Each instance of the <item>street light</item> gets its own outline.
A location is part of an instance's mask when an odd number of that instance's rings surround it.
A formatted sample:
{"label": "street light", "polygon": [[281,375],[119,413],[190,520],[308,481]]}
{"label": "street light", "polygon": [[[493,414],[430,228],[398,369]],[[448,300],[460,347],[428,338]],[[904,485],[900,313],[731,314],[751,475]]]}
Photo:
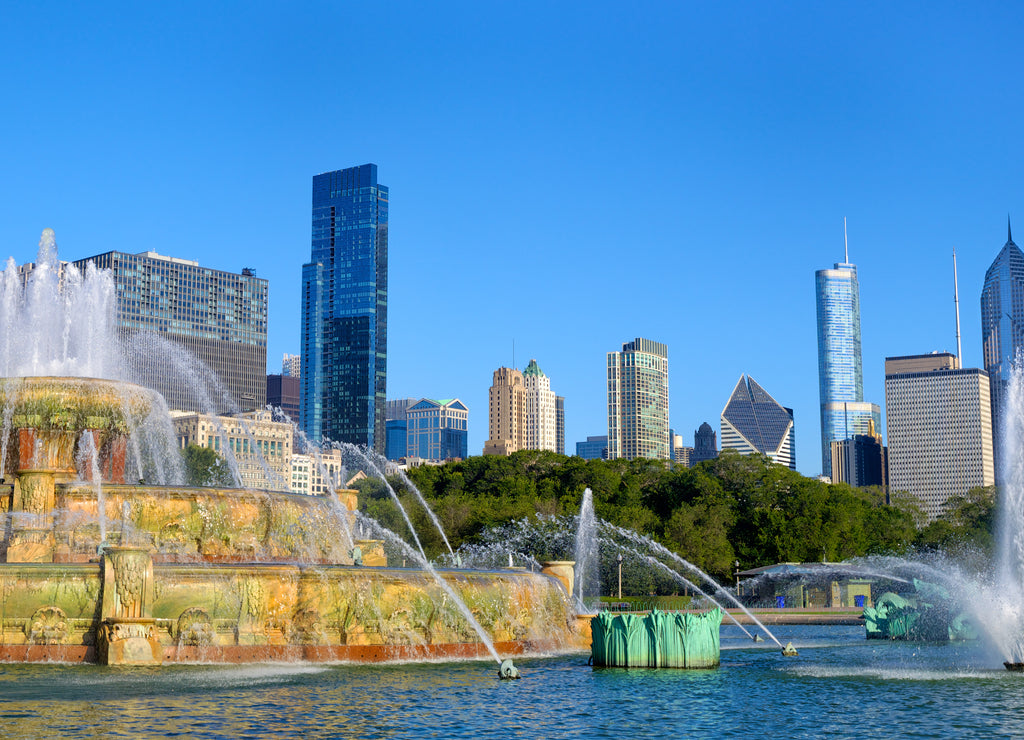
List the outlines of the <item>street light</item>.
{"label": "street light", "polygon": [[618,597],[621,601],[622,595],[622,567],[623,557],[621,553],[617,555],[618,571]]}
{"label": "street light", "polygon": [[735,559],[734,563],[735,573],[735,584],[737,596],[741,595],[740,594],[739,581],[739,561]]}

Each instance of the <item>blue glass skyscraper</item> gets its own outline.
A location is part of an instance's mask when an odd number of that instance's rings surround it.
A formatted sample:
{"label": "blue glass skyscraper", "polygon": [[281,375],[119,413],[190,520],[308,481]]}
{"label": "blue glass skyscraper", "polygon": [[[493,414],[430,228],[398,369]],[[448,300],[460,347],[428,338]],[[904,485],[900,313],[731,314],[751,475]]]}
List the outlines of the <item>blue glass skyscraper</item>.
{"label": "blue glass skyscraper", "polygon": [[815,272],[822,457],[822,473],[828,476],[831,472],[831,442],[845,440],[855,435],[867,434],[872,421],[876,430],[881,428],[880,409],[877,404],[864,402],[862,364],[859,289],[856,266],[849,263],[847,251],[844,263],[836,263],[833,268]]}
{"label": "blue glass skyscraper", "polygon": [[1008,240],[987,271],[981,298],[981,313],[984,368],[989,373],[995,474],[997,483],[1002,480],[1002,453],[1001,448],[1004,399],[1012,365],[1017,351],[1024,346],[1024,255],[1013,241],[1008,219]]}
{"label": "blue glass skyscraper", "polygon": [[385,450],[387,327],[388,187],[378,184],[376,164],[368,164],[314,176],[312,192],[312,240],[311,261],[303,266],[301,372],[302,429],[311,440],[327,439],[364,445],[383,454]]}

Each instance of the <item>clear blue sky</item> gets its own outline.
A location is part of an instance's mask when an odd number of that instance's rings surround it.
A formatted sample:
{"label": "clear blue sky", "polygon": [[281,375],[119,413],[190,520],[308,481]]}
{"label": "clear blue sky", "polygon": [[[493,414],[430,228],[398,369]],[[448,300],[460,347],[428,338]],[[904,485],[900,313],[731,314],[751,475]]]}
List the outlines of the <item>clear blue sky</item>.
{"label": "clear blue sky", "polygon": [[1018,3],[601,3],[246,3],[7,4],[1,14],[0,247],[20,262],[33,259],[41,229],[54,227],[62,258],[151,249],[229,271],[249,267],[270,280],[269,367],[277,372],[282,352],[298,352],[300,267],[309,257],[311,176],[320,172],[374,161],[390,190],[389,397],[461,397],[470,408],[470,451],[478,455],[486,436],[487,390],[496,367],[536,359],[566,403],[566,444],[605,432],[605,354],[639,335],[667,343],[670,355],[671,424],[688,437],[704,419],[717,429],[721,410],[740,373],[748,373],[796,414],[798,470],[820,473],[814,272],[842,259],[844,216],[849,218],[850,257],[860,270],[866,398],[884,406],[883,357],[955,349],[951,253],[958,252],[965,367],[981,363],[979,297],[985,269],[1004,243],[1007,212],[1024,222],[1021,48],[1024,6]]}

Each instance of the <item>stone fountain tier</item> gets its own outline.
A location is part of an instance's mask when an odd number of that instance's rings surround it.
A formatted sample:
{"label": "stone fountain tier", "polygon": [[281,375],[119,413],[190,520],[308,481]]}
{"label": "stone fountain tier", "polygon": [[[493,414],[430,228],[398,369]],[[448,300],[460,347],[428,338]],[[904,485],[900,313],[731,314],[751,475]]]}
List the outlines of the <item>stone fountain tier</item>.
{"label": "stone fountain tier", "polygon": [[[97,562],[101,545],[121,544],[144,548],[151,552],[154,562],[211,563],[292,563],[353,564],[346,533],[352,530],[357,502],[356,490],[339,490],[332,496],[311,496],[242,489],[199,488],[134,485],[103,485],[103,516],[106,523],[106,543],[101,542],[99,502],[92,485],[77,483],[55,484],[52,510],[44,520],[45,529],[33,530],[38,541],[30,548],[25,542],[25,532],[14,526],[0,536],[0,559],[9,562]],[[11,508],[15,496],[12,485],[0,486],[0,513]],[[368,564],[383,564],[379,556],[374,559],[364,558]]]}
{"label": "stone fountain tier", "polygon": [[[407,569],[296,565],[221,565],[153,564],[145,550],[113,547],[99,564],[25,564],[0,567],[0,661],[60,661],[141,664],[181,661],[244,662],[278,660],[367,661],[487,657],[488,652],[458,610],[425,572]],[[584,647],[573,627],[571,610],[559,584],[553,578],[521,571],[469,572],[463,570],[440,572],[491,636],[501,655]]]}
{"label": "stone fountain tier", "polygon": [[124,465],[130,431],[140,426],[159,401],[155,392],[134,384],[104,379],[67,377],[0,378],[0,404],[9,441],[5,469],[21,477],[28,475],[47,475],[58,481],[76,478],[91,479],[91,469],[78,470],[76,463],[84,432],[88,432],[98,453],[101,476],[107,482],[124,482]]}

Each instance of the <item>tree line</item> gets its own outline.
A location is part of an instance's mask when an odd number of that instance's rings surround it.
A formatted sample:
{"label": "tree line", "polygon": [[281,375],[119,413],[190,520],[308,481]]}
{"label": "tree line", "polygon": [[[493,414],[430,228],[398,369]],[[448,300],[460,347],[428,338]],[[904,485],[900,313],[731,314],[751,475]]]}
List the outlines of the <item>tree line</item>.
{"label": "tree line", "polygon": [[[479,541],[486,531],[515,520],[538,515],[567,516],[579,514],[584,489],[591,488],[596,517],[647,536],[721,580],[731,578],[737,560],[741,570],[782,562],[839,561],[864,555],[905,555],[916,550],[945,550],[959,548],[983,555],[993,544],[995,489],[977,489],[950,504],[948,515],[928,524],[909,498],[897,496],[888,504],[882,489],[833,484],[805,477],[760,455],[743,455],[724,449],[718,458],[688,468],[657,460],[587,460],[544,451],[521,451],[508,456],[481,456],[443,465],[416,467],[407,473],[441,523],[453,548]],[[361,481],[361,509],[400,534],[407,527],[380,481]],[[429,558],[443,553],[442,539],[400,477],[388,479],[412,519]]]}

